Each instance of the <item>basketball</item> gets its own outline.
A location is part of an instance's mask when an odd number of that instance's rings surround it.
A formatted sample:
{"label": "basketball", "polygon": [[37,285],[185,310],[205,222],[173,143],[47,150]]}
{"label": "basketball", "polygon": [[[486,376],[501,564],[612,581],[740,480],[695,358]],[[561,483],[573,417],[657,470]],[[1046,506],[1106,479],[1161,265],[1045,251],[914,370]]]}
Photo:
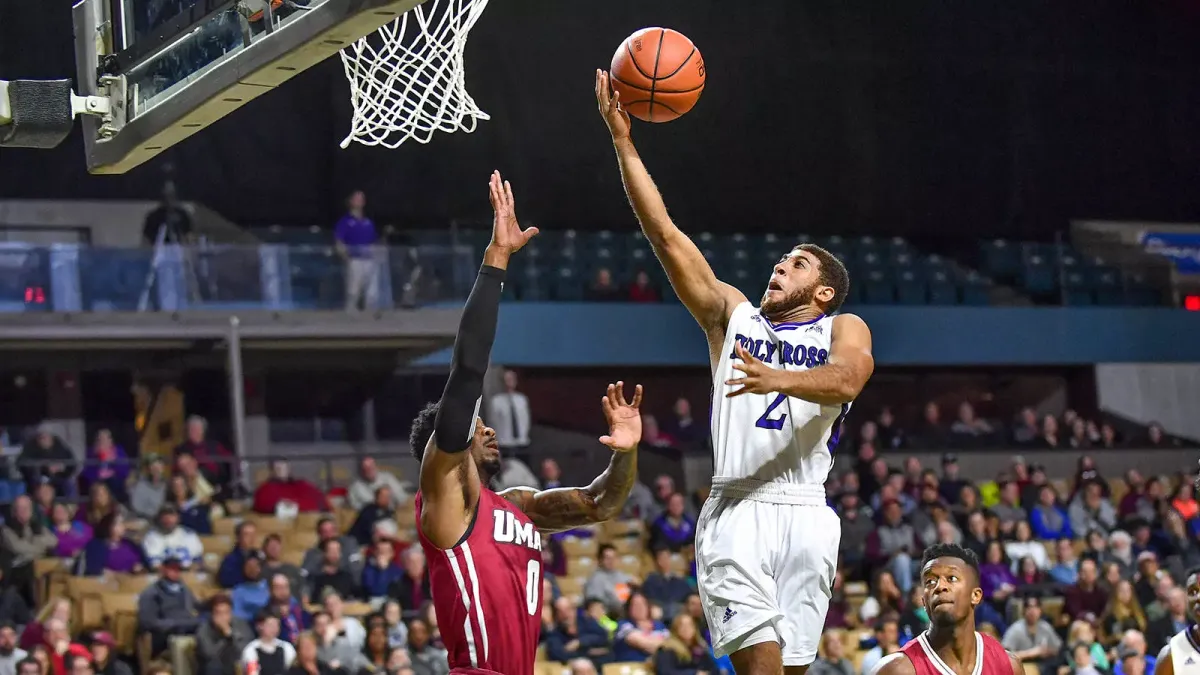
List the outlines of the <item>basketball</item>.
{"label": "basketball", "polygon": [[698,100],[705,86],[706,74],[702,56],[690,39],[675,30],[655,27],[640,29],[622,42],[613,57],[610,70],[612,88],[618,92],[620,106],[630,115],[646,122],[666,122],[676,119],[691,110]]}

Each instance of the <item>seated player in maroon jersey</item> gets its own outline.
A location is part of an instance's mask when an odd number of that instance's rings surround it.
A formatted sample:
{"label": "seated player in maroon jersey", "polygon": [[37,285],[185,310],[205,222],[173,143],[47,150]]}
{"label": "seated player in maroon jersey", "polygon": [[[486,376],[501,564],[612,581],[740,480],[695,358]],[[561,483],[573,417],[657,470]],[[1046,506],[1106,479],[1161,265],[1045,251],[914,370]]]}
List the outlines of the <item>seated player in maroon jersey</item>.
{"label": "seated player in maroon jersey", "polygon": [[496,172],[491,178],[490,195],[494,212],[493,235],[474,286],[465,305],[453,352],[451,371],[440,402],[426,407],[412,424],[411,441],[414,454],[421,460],[420,490],[417,496],[417,531],[427,558],[433,602],[454,673],[501,673],[505,675],[531,675],[541,620],[541,534],[600,522],[615,516],[621,509],[636,478],[636,447],[642,434],[639,407],[642,395],[639,385],[631,402],[625,400],[622,383],[610,385],[601,403],[610,427],[609,434],[599,440],[614,451],[608,468],[587,487],[544,490],[516,488],[498,494],[486,486],[501,468],[495,432],[478,417],[484,379],[494,338],[503,283],[510,257],[537,233],[536,227],[523,230],[516,219],[511,188]]}
{"label": "seated player in maroon jersey", "polygon": [[1020,660],[1005,650],[994,638],[976,632],[975,609],[984,598],[980,583],[978,560],[974,552],[954,544],[937,544],[925,549],[921,572],[924,605],[927,609],[930,625],[928,629],[907,643],[900,652],[888,656],[879,662],[871,675],[1023,675],[1024,671]]}

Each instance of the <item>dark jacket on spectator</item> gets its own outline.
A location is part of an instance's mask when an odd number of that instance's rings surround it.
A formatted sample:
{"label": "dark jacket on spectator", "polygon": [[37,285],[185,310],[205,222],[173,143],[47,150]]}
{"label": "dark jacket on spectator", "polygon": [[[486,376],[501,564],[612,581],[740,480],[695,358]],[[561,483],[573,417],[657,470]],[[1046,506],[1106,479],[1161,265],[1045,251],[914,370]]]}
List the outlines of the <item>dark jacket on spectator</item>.
{"label": "dark jacket on spectator", "polygon": [[394,515],[392,511],[374,504],[367,504],[359,513],[349,532],[350,536],[354,538],[360,546],[367,546],[371,544],[373,539],[373,532],[376,522],[392,518]]}
{"label": "dark jacket on spectator", "polygon": [[1046,508],[1039,504],[1032,509],[1029,515],[1030,524],[1034,537],[1038,539],[1052,541],[1061,538],[1073,538],[1070,520],[1065,509],[1057,506]]}
{"label": "dark jacket on spectator", "polygon": [[[16,463],[24,478],[30,494],[43,477],[55,484],[60,494],[65,494],[64,485],[76,473],[77,461],[73,452],[58,436],[54,436],[53,444],[44,450],[34,438],[25,443]],[[57,463],[63,467],[60,471],[52,472],[48,463]],[[38,462],[35,466],[32,462]]]}
{"label": "dark jacket on spectator", "polygon": [[650,526],[650,547],[652,551],[661,548],[667,548],[673,551],[678,552],[695,541],[695,522],[686,515],[682,516],[679,523],[674,523],[667,514],[663,512]]}
{"label": "dark jacket on spectator", "polygon": [[244,551],[236,546],[222,561],[217,574],[218,583],[224,588],[232,588],[244,581],[243,570],[245,561],[250,554],[257,554],[257,551]]}
{"label": "dark jacket on spectator", "polygon": [[693,653],[689,659],[682,659],[671,649],[663,647],[659,649],[654,658],[655,675],[695,675],[699,670],[714,675],[717,671],[716,665],[707,649]]}
{"label": "dark jacket on spectator", "polygon": [[237,672],[237,665],[245,648],[253,638],[253,632],[245,622],[235,618],[231,622],[231,634],[227,636],[219,632],[210,621],[204,622],[196,632],[196,650],[195,655],[198,666],[198,673],[205,674],[208,664],[219,664],[220,670],[224,675],[232,675]]}
{"label": "dark jacket on spectator", "polygon": [[375,560],[369,560],[363,568],[361,586],[366,597],[371,598],[386,596],[392,584],[404,577],[404,570],[394,563],[385,568],[378,567]]}
{"label": "dark jacket on spectator", "polygon": [[349,572],[343,569],[339,569],[331,574],[323,570],[316,575],[309,578],[310,586],[310,601],[314,603],[321,603],[321,596],[326,588],[334,588],[342,598],[358,598],[361,594],[358,580],[354,579]]}
{"label": "dark jacket on spectator", "polygon": [[218,493],[219,497],[228,497],[227,491],[231,481],[232,471],[232,464],[227,461],[217,461],[223,459],[231,459],[235,456],[219,442],[208,440],[196,444],[186,440],[174,449],[174,457],[178,458],[180,454],[191,454],[197,461],[198,469]]}
{"label": "dark jacket on spectator", "polygon": [[166,648],[168,636],[191,634],[195,633],[200,623],[196,599],[189,588],[181,582],[174,583],[162,579],[143,590],[139,597],[138,606],[138,624],[139,630],[150,632],[153,639],[153,648],[156,653]]}
{"label": "dark jacket on spectator", "polygon": [[418,611],[425,602],[432,600],[429,577],[427,573],[419,585],[415,584],[410,576],[404,574],[390,585],[387,592],[388,596],[398,601],[405,613],[406,619],[413,612]]}
{"label": "dark jacket on spectator", "polygon": [[[566,663],[576,658],[589,658],[588,650],[605,648],[610,645],[609,637],[606,631],[594,622],[585,622],[581,620],[577,622],[575,634],[568,633],[563,625],[556,625],[554,629],[547,634],[545,640],[547,658],[552,661]],[[579,647],[573,651],[567,650],[567,644],[573,640],[579,640]]]}
{"label": "dark jacket on spectator", "polygon": [[675,606],[683,603],[691,592],[691,587],[686,580],[679,576],[673,574],[665,575],[656,572],[646,576],[641,589],[646,598],[664,608]]}
{"label": "dark jacket on spectator", "polygon": [[1091,591],[1085,591],[1077,585],[1068,586],[1064,592],[1064,602],[1063,613],[1073,619],[1081,619],[1086,613],[1091,613],[1097,618],[1103,615],[1108,599],[1108,593],[1097,584]]}

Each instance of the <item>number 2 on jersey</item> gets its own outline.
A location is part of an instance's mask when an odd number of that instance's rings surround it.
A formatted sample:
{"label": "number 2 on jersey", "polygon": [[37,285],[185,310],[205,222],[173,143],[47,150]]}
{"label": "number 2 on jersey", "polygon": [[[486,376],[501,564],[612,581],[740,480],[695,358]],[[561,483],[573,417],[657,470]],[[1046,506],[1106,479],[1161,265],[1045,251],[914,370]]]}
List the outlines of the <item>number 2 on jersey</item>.
{"label": "number 2 on jersey", "polygon": [[784,412],[777,418],[772,419],[770,416],[780,404],[784,402],[787,394],[779,393],[773,401],[768,406],[764,413],[758,419],[755,424],[756,427],[774,430],[781,430],[788,415]]}
{"label": "number 2 on jersey", "polygon": [[538,560],[529,560],[527,567],[527,581],[526,592],[527,608],[529,616],[534,616],[538,613],[539,595],[541,590],[540,575],[541,562]]}

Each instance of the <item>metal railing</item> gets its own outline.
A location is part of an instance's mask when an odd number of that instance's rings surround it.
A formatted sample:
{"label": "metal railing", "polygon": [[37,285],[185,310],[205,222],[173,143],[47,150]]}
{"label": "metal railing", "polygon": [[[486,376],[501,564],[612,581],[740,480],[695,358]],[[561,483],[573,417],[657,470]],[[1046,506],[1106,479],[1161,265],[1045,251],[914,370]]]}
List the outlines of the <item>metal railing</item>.
{"label": "metal railing", "polygon": [[[95,247],[82,244],[55,244],[44,246],[19,243],[0,243],[0,312],[65,312],[227,310],[262,309],[276,311],[345,309],[348,264],[332,246],[267,244],[255,245],[167,245],[138,248]],[[382,246],[373,248],[367,258],[368,280],[361,296],[375,298],[375,309],[416,306],[466,298],[479,262],[472,246],[450,246]]]}

